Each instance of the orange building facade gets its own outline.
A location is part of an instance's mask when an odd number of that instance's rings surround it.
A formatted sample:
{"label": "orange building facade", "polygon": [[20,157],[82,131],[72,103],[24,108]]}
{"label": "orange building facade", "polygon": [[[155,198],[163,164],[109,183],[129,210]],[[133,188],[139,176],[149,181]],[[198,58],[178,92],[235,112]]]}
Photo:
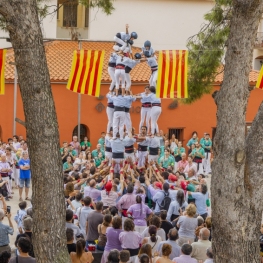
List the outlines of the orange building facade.
{"label": "orange building facade", "polygon": [[[162,113],[159,119],[158,124],[160,129],[169,134],[175,133],[179,140],[183,141],[184,146],[190,138],[193,131],[197,131],[200,139],[205,131],[212,136],[215,131],[216,123],[216,106],[211,95],[204,95],[201,99],[190,105],[186,105],[181,103],[176,104],[172,99],[162,99]],[[50,46],[47,52],[47,56],[50,72],[52,85],[52,89],[58,120],[60,136],[60,144],[63,141],[71,141],[73,134],[77,134],[78,108],[78,94],[70,91],[66,89],[66,79],[69,75],[73,49],[77,49],[77,43],[72,46],[72,41],[68,50],[67,69],[58,69],[54,68],[54,64],[59,64],[63,61],[55,61],[54,56],[48,57],[52,52]],[[107,119],[106,111],[107,103],[106,95],[108,92],[110,80],[107,74],[107,57],[104,63],[103,77],[100,94],[100,99],[86,95],[81,95],[81,137],[88,136],[94,148],[102,131],[106,131]],[[2,141],[7,141],[7,139],[13,135],[13,118],[14,114],[13,109],[14,94],[13,73],[13,68],[7,64],[5,95],[0,96],[1,113],[0,116],[0,137]],[[148,84],[149,72],[146,63],[141,63],[140,68],[133,70],[132,77],[132,92],[136,94],[144,91],[144,87]],[[257,89],[252,91],[249,101],[246,119],[249,127],[256,114],[263,97],[263,91]],[[140,118],[140,109],[141,105],[140,101],[135,101],[132,106],[131,113],[132,124],[138,133]],[[19,89],[18,89],[16,117],[24,121],[23,107]],[[26,139],[26,132],[25,127],[16,122],[16,135],[23,135]],[[217,77],[215,83],[214,90],[218,90],[222,81],[223,75]],[[251,72],[250,77],[250,84],[254,85],[257,78],[257,72]],[[62,79],[55,79],[56,70],[59,72],[63,70],[63,74],[59,76]],[[6,61],[13,59],[11,52]],[[59,55],[65,51],[62,48]],[[110,49],[112,45],[111,43],[108,48]],[[60,44],[57,48],[61,48]]]}

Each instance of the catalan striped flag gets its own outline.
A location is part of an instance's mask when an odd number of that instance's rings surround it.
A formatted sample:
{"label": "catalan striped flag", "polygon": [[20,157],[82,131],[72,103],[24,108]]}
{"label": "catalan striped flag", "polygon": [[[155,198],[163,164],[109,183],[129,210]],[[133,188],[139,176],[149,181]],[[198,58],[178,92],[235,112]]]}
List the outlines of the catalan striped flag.
{"label": "catalan striped flag", "polygon": [[6,54],[6,50],[4,49],[0,49],[0,95],[3,95],[5,92],[5,64]]}
{"label": "catalan striped flag", "polygon": [[89,95],[97,97],[101,96],[100,95],[100,88],[102,71],[104,59],[105,51],[89,50],[81,50],[77,51],[74,51],[72,65],[70,75],[67,86],[67,89],[77,93]]}
{"label": "catalan striped flag", "polygon": [[263,66],[262,66],[260,71],[259,74],[258,79],[256,84],[256,88],[263,89]]}
{"label": "catalan striped flag", "polygon": [[188,50],[164,50],[159,52],[158,67],[158,75],[156,93],[157,98],[188,98],[187,78],[188,64]]}

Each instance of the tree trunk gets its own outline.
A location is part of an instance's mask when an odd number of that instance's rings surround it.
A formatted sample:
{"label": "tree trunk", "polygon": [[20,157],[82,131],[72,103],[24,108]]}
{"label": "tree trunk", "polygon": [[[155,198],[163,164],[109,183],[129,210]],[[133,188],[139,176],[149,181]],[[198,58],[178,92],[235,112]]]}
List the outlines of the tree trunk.
{"label": "tree trunk", "polygon": [[215,262],[220,263],[256,263],[260,262],[259,253],[259,234],[262,212],[260,202],[263,196],[263,192],[258,191],[262,181],[259,177],[261,167],[256,167],[258,159],[255,159],[255,151],[262,164],[262,153],[263,141],[262,132],[263,128],[260,119],[262,124],[263,107],[262,105],[258,116],[255,120],[246,143],[246,113],[249,94],[249,73],[251,68],[254,43],[259,22],[263,8],[263,1],[253,0],[233,0],[232,17],[230,23],[230,33],[227,44],[226,62],[223,85],[215,98],[217,106],[217,129],[214,143],[215,159],[212,165],[213,170],[211,191],[212,203],[212,218],[213,252],[215,255]]}
{"label": "tree trunk", "polygon": [[27,136],[31,166],[33,194],[32,204],[33,206],[33,242],[35,255],[38,263],[66,263],[70,261],[66,246],[65,225],[65,205],[63,193],[63,178],[61,157],[59,151],[59,136],[57,118],[51,89],[49,73],[44,49],[43,40],[38,18],[36,0],[0,0],[0,12],[6,19],[11,41],[15,54],[15,61],[17,68],[25,116]]}

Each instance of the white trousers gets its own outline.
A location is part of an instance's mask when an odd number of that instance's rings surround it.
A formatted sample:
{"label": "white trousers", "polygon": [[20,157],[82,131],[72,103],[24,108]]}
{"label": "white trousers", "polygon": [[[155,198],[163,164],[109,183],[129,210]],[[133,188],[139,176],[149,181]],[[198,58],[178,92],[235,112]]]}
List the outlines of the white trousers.
{"label": "white trousers", "polygon": [[113,124],[114,108],[107,107],[106,111],[108,119],[107,129],[107,133],[111,132],[110,131],[110,129],[113,125]]}
{"label": "white trousers", "polygon": [[154,71],[153,71],[149,81],[150,86],[152,86],[156,87],[156,85],[158,74],[158,70]]}
{"label": "white trousers", "polygon": [[139,132],[141,128],[144,124],[145,118],[146,120],[145,124],[147,128],[147,131],[149,131],[150,125],[151,112],[151,108],[143,107],[141,107],[141,119],[139,127]]}
{"label": "white trousers", "polygon": [[124,132],[125,116],[126,116],[124,111],[115,111],[113,117],[113,138],[117,138],[116,137],[117,132],[119,132],[121,140],[122,139],[123,139]]}
{"label": "white trousers", "polygon": [[111,92],[114,87],[116,83],[115,76],[115,68],[113,67],[108,67],[108,72],[110,76],[112,81],[109,89],[110,89]]}
{"label": "white trousers", "polygon": [[20,169],[17,169],[14,164],[13,172],[12,177],[13,175],[14,181],[16,186],[19,186],[19,181],[20,173]]}
{"label": "white trousers", "polygon": [[125,159],[130,158],[131,158],[131,159],[134,164],[135,160],[135,156],[134,153],[124,153]]}
{"label": "white trousers", "polygon": [[131,131],[132,127],[131,119],[130,114],[129,112],[125,112],[125,123],[126,129],[127,131]]}
{"label": "white trousers", "polygon": [[112,165],[111,164],[112,158],[112,152],[109,152],[105,151],[105,156],[109,161],[108,166]]}
{"label": "white trousers", "polygon": [[124,41],[116,36],[114,36],[114,41],[119,44],[122,45],[121,50],[124,50],[127,45]]}
{"label": "white trousers", "polygon": [[126,88],[126,90],[129,90],[131,86],[131,78],[129,73],[125,73]]}
{"label": "white trousers", "polygon": [[135,231],[140,232],[138,233],[142,233],[147,227],[148,226],[136,226],[135,224]]}
{"label": "white trousers", "polygon": [[211,173],[211,153],[207,152],[209,153],[205,153],[205,158],[203,160],[203,167],[206,175],[207,174]]}
{"label": "white trousers", "polygon": [[157,162],[158,160],[158,155],[148,155],[148,162],[152,161]]}
{"label": "white trousers", "polygon": [[116,86],[116,90],[118,90],[120,85],[120,79],[121,81],[122,88],[125,88],[125,70],[123,69],[115,69],[115,76]]}
{"label": "white trousers", "polygon": [[199,163],[199,169],[198,167],[198,163],[195,162],[196,166],[198,170],[197,171],[197,175],[205,173],[203,171],[203,163]]}
{"label": "white trousers", "polygon": [[148,154],[148,151],[138,151],[138,167],[143,167],[145,166],[146,158]]}
{"label": "white trousers", "polygon": [[153,106],[151,110],[151,132],[152,134],[159,133],[159,129],[158,124],[157,122],[162,111],[161,107],[157,106]]}

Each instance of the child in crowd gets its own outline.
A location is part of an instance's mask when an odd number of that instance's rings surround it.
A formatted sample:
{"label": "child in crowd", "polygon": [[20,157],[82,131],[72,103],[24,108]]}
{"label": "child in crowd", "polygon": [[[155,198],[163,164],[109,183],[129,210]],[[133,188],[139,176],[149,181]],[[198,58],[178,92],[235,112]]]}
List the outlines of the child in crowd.
{"label": "child in crowd", "polygon": [[23,227],[23,219],[25,215],[26,217],[27,213],[26,211],[27,203],[26,201],[23,201],[19,203],[19,206],[20,210],[18,210],[16,215],[15,215],[14,219],[17,224],[18,230],[20,229],[20,231],[17,232],[20,232]]}

